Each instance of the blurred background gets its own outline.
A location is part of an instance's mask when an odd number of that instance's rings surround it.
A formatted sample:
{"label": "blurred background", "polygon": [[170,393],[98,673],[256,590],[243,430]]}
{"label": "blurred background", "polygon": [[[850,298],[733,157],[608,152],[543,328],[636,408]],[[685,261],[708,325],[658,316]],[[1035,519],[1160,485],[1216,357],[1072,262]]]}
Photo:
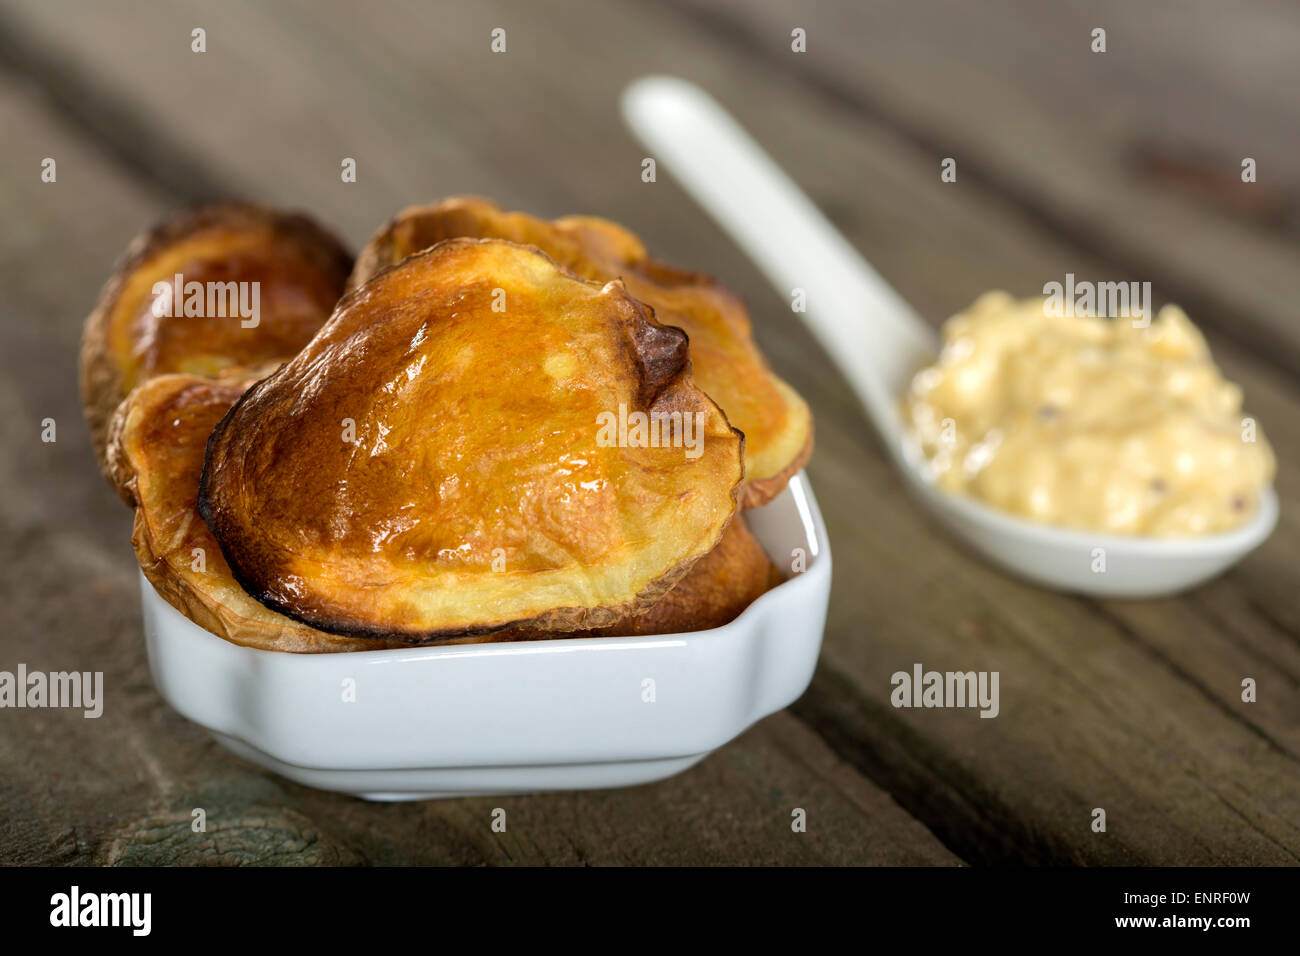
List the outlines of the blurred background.
{"label": "blurred background", "polygon": [[[104,669],[110,699],[100,721],[60,712],[0,713],[0,862],[417,862],[1300,863],[1300,536],[1296,469],[1300,434],[1300,6],[1275,0],[1046,3],[1023,0],[530,2],[98,2],[3,0],[0,4],[0,323],[0,548],[2,552],[0,667]],[[81,324],[126,243],[160,216],[194,200],[239,196],[306,210],[357,247],[400,207],[469,192],[545,217],[580,212],[613,218],[640,234],[657,258],[719,276],[745,296],[770,363],[808,398],[818,421],[811,475],[830,526],[837,576],[821,669],[806,697],[680,778],[636,791],[513,798],[522,825],[503,836],[487,828],[492,800],[380,808],[286,784],[223,752],[157,698],[145,666],[127,513],[96,473],[77,399],[75,357]],[[699,82],[733,112],[896,288],[936,325],[990,287],[1027,295],[1062,277],[1153,282],[1156,303],[1179,302],[1202,328],[1279,453],[1282,522],[1270,542],[1229,575],[1178,600],[1104,603],[1048,593],[1005,577],[958,548],[909,504],[849,391],[787,306],[661,168],[656,183],[641,182],[642,150],[619,121],[618,95],[629,80],[646,73],[675,73]],[[889,674],[919,661],[928,667],[1001,671],[1002,716],[889,708]],[[221,839],[191,840],[190,808],[201,804]],[[810,832],[791,837],[790,807],[809,808]],[[1103,836],[1088,827],[1098,805],[1117,823]],[[1239,701],[1244,676],[1259,679],[1259,702]],[[58,443],[39,442],[44,417],[57,419]],[[942,159],[956,159],[957,182],[940,182]],[[43,158],[57,160],[57,182],[41,182]],[[340,181],[343,159],[356,159],[356,183]],[[1244,159],[1255,160],[1258,182],[1241,182]],[[806,30],[806,53],[792,50],[793,29]],[[505,53],[490,49],[495,28],[505,30]]]}

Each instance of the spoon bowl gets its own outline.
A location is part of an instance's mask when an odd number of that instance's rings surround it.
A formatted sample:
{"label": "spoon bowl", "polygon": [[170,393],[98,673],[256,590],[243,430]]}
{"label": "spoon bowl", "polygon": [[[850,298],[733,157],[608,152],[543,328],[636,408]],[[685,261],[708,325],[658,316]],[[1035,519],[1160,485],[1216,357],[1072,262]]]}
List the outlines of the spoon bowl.
{"label": "spoon bowl", "polygon": [[1103,597],[1156,597],[1188,589],[1229,568],[1268,537],[1278,520],[1278,500],[1273,488],[1263,489],[1257,511],[1247,523],[1228,532],[1197,537],[1162,538],[1105,534],[1033,522],[941,490],[929,481],[899,419],[896,404],[916,370],[931,362],[938,352],[938,336],[885,281],[723,107],[697,86],[676,77],[654,76],[638,79],[623,92],[623,115],[630,128],[692,196],[747,253],[783,297],[804,300],[807,310],[798,313],[850,384],[913,497],[950,532],[998,566],[1035,583],[1054,589]]}
{"label": "spoon bowl", "polygon": [[1148,598],[1164,596],[1191,588],[1226,570],[1269,537],[1278,519],[1278,499],[1272,487],[1262,491],[1257,511],[1246,524],[1227,532],[1199,537],[1161,538],[1101,533],[1037,523],[1005,513],[973,499],[944,492],[925,480],[915,468],[904,468],[901,473],[912,496],[946,529],[999,567],[1032,582],[1053,589],[1099,597]]}

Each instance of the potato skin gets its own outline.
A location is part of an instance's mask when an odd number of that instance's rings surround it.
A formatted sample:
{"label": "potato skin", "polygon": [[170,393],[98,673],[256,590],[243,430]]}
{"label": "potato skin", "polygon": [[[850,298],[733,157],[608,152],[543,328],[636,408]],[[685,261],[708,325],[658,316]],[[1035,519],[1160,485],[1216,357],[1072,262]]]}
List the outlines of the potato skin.
{"label": "potato skin", "polygon": [[[114,412],[131,388],[149,375],[137,379],[123,365],[119,341],[131,334],[120,325],[133,319],[119,311],[130,304],[121,301],[128,287],[155,266],[161,258],[203,240],[214,240],[215,249],[208,247],[198,265],[221,265],[220,237],[230,237],[233,246],[241,237],[266,235],[267,249],[301,263],[303,290],[312,289],[317,300],[326,303],[302,333],[284,325],[287,319],[273,310],[264,310],[258,328],[238,330],[240,338],[196,343],[191,355],[182,350],[169,356],[166,365],[149,374],[183,371],[190,360],[210,359],[229,366],[212,373],[213,378],[242,378],[254,367],[268,372],[292,356],[323,321],[342,291],[352,264],[351,254],[337,238],[306,216],[246,202],[226,201],[198,205],[178,211],[133,240],[117,263],[84,327],[79,356],[79,377],[84,413],[101,471],[111,478],[107,455],[109,426]],[[171,275],[157,274],[155,280],[171,280]],[[303,324],[301,315],[291,321]]]}

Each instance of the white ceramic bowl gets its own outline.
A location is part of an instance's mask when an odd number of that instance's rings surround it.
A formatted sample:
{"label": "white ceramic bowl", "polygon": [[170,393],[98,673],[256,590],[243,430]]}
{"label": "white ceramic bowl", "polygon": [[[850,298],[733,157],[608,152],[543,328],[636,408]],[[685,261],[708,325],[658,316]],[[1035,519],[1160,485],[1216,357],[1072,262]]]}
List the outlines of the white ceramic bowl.
{"label": "white ceramic bowl", "polygon": [[[807,569],[762,596],[730,624],[713,630],[656,637],[594,638],[300,655],[241,647],[205,631],[170,606],[142,576],[143,616],[151,671],[160,693],[181,714],[212,731],[230,750],[299,783],[380,801],[624,786],[654,781],[684,770],[764,717],[790,704],[807,688],[818,657],[829,598],[831,558],[822,516],[802,472],[773,503],[745,513],[753,532],[775,561],[790,569],[794,549],[803,549]],[[355,687],[355,702],[344,702],[348,686]]]}

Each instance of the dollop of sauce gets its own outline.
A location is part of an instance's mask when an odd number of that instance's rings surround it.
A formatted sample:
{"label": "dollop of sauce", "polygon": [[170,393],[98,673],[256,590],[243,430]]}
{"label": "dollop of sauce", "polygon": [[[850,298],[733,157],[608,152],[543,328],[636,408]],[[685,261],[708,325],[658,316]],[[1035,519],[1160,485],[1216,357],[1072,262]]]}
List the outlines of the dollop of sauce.
{"label": "dollop of sauce", "polygon": [[1229,530],[1246,522],[1257,509],[1261,490],[1271,484],[1275,470],[1274,453],[1255,421],[1242,412],[1242,390],[1221,375],[1200,332],[1179,308],[1166,305],[1146,327],[1128,316],[1112,320],[1089,315],[1049,315],[1042,298],[1017,300],[1005,293],[992,291],[944,324],[942,350],[935,363],[917,372],[901,402],[902,417],[925,462],[929,478],[946,491],[975,498],[998,509],[1042,523],[1102,532],[1159,537],[1197,536]]}

